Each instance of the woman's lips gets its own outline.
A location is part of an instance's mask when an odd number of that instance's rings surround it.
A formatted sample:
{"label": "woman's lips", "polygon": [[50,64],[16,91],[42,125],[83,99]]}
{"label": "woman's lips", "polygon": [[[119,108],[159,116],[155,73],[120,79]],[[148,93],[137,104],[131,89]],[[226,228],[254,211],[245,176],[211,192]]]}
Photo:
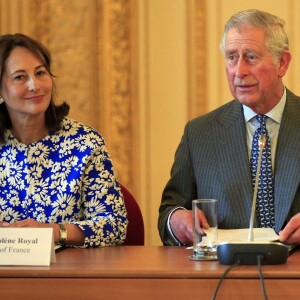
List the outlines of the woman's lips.
{"label": "woman's lips", "polygon": [[42,101],[44,97],[44,95],[39,95],[37,96],[28,97],[25,99],[32,101],[39,102],[37,101]]}

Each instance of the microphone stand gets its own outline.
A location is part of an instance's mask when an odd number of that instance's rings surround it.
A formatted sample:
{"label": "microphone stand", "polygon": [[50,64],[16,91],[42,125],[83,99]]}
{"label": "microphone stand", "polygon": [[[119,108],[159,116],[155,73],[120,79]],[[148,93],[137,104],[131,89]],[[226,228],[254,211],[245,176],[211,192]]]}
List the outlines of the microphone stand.
{"label": "microphone stand", "polygon": [[260,256],[262,259],[261,264],[266,264],[270,265],[277,264],[282,264],[286,262],[289,254],[289,250],[287,246],[278,242],[254,242],[254,234],[253,230],[256,207],[258,186],[259,179],[261,166],[262,152],[266,144],[266,137],[264,134],[259,137],[259,151],[258,164],[256,174],[254,192],[252,202],[252,208],[249,226],[248,238],[248,242],[244,243],[223,243],[217,246],[217,253],[218,259],[221,264],[230,265],[234,264],[247,265],[256,265]]}

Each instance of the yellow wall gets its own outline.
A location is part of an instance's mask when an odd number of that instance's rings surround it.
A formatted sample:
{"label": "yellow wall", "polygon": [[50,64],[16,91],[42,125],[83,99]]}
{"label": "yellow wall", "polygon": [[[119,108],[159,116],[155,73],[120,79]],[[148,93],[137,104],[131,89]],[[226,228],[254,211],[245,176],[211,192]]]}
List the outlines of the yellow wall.
{"label": "yellow wall", "polygon": [[187,92],[186,64],[187,52],[186,43],[187,39],[186,24],[186,8],[185,1],[172,0],[156,1],[146,1],[139,1],[139,68],[139,85],[140,121],[141,169],[140,185],[141,185],[140,197],[146,223],[146,239],[148,244],[160,244],[157,228],[158,211],[162,190],[168,178],[175,151],[181,136],[183,127],[186,121],[187,110],[186,106]]}

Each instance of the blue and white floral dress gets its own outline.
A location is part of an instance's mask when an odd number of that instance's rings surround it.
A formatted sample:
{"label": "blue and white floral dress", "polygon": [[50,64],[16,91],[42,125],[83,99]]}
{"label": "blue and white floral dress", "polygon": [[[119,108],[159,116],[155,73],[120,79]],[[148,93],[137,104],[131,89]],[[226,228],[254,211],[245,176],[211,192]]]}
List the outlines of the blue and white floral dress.
{"label": "blue and white floral dress", "polygon": [[1,218],[5,221],[10,223],[29,218],[45,223],[66,223],[75,224],[81,228],[85,236],[84,247],[92,247],[121,244],[125,239],[128,220],[124,202],[120,187],[114,176],[113,166],[101,135],[95,130],[76,121],[66,118],[62,121],[62,129],[56,133],[51,133],[41,141],[27,145],[21,143],[7,130],[5,135],[7,143],[0,145],[0,204]]}

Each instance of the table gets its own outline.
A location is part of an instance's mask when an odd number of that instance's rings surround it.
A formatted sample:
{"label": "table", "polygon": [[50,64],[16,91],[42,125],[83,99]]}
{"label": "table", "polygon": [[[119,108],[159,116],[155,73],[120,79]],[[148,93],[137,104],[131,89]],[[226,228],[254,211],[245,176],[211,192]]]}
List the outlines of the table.
{"label": "table", "polygon": [[[66,249],[56,254],[56,262],[47,267],[0,266],[0,287],[1,299],[113,299],[132,299],[137,300],[158,299],[211,299],[220,278],[224,271],[229,266],[220,265],[218,261],[202,262],[188,260],[192,252],[183,247],[143,246],[118,246],[92,249]],[[269,299],[300,299],[300,250],[289,256],[287,263],[281,265],[263,266],[263,272],[266,290]],[[217,299],[263,299],[259,278],[258,266],[239,266],[231,270],[223,282],[217,295]]]}

